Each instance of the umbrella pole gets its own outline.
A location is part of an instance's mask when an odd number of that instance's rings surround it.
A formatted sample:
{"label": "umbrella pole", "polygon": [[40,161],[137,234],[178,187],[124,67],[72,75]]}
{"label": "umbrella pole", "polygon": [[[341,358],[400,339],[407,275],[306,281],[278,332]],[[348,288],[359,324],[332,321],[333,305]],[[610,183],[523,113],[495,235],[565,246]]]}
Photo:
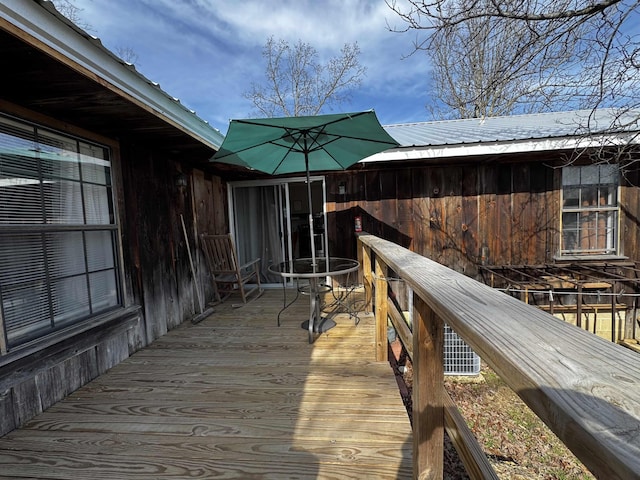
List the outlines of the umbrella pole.
{"label": "umbrella pole", "polygon": [[312,197],[309,166],[308,154],[306,150],[306,137],[305,139],[305,161],[306,173],[307,185],[308,201],[309,215],[308,219],[309,221],[310,235],[311,247],[312,261],[312,265],[315,272],[316,264],[315,241],[314,234],[313,216],[312,207]]}

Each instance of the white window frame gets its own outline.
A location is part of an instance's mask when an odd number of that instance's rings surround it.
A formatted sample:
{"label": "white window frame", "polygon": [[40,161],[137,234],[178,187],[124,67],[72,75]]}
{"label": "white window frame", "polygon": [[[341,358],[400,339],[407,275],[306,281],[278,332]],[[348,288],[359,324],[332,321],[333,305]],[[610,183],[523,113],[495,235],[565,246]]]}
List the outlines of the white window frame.
{"label": "white window frame", "polygon": [[620,182],[619,167],[613,164],[597,164],[595,165],[573,166],[563,167],[561,187],[560,256],[565,257],[619,256]]}

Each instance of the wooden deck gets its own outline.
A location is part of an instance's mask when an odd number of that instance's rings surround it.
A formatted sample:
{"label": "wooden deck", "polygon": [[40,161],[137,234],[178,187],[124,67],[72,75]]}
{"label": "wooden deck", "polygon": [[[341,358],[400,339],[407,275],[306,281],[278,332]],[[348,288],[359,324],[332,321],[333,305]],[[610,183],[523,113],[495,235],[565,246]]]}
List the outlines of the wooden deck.
{"label": "wooden deck", "polygon": [[412,477],[412,433],[390,365],[374,361],[373,315],[363,315],[357,328],[347,315],[337,315],[337,326],[309,345],[307,332],[299,326],[308,311],[308,297],[302,297],[283,315],[281,328],[276,327],[276,314],[282,302],[282,290],[268,290],[263,297],[237,310],[222,304],[212,316],[195,325],[187,322],[41,414],[24,427],[0,438],[0,479],[120,479],[205,478],[244,479],[395,479]]}

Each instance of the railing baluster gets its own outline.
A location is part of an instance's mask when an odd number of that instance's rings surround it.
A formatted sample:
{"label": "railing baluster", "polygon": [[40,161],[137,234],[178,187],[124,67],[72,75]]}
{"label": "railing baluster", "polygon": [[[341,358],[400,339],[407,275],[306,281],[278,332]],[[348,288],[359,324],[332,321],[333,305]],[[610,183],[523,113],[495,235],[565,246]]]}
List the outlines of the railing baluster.
{"label": "railing baluster", "polygon": [[413,464],[414,478],[439,480],[443,478],[444,458],[444,370],[443,359],[444,337],[444,324],[433,311],[419,296],[414,294],[413,325],[413,376],[414,380],[412,393],[413,413],[413,429],[414,453]]}
{"label": "railing baluster", "polygon": [[360,247],[358,250],[358,261],[360,262],[362,269],[362,279],[365,295],[365,313],[370,313],[372,306],[372,297],[373,279],[371,265],[371,248],[358,240]]}
{"label": "railing baluster", "polygon": [[375,306],[376,328],[376,361],[388,361],[387,335],[388,299],[387,290],[387,267],[378,256],[376,257],[375,264]]}

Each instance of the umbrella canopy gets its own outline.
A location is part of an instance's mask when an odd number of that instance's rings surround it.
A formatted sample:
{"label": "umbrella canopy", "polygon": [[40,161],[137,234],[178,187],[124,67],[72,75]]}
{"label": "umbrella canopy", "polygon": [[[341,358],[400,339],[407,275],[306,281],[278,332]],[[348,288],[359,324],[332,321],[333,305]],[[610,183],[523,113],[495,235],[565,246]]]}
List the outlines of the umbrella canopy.
{"label": "umbrella canopy", "polygon": [[310,171],[323,171],[344,169],[369,156],[399,145],[381,126],[373,110],[361,112],[297,117],[286,117],[232,120],[225,138],[218,152],[212,157],[211,161],[237,165],[275,175],[300,172],[306,172],[307,182],[312,259],[315,265],[315,248],[313,240],[313,221],[311,209],[311,200]]}
{"label": "umbrella canopy", "polygon": [[307,171],[306,160],[311,171],[338,170],[347,168],[362,159],[384,150],[398,146],[397,142],[382,128],[373,110],[363,112],[300,117],[287,117],[231,120],[227,134],[218,152],[213,156],[212,161],[234,164],[272,174],[282,174]]}

